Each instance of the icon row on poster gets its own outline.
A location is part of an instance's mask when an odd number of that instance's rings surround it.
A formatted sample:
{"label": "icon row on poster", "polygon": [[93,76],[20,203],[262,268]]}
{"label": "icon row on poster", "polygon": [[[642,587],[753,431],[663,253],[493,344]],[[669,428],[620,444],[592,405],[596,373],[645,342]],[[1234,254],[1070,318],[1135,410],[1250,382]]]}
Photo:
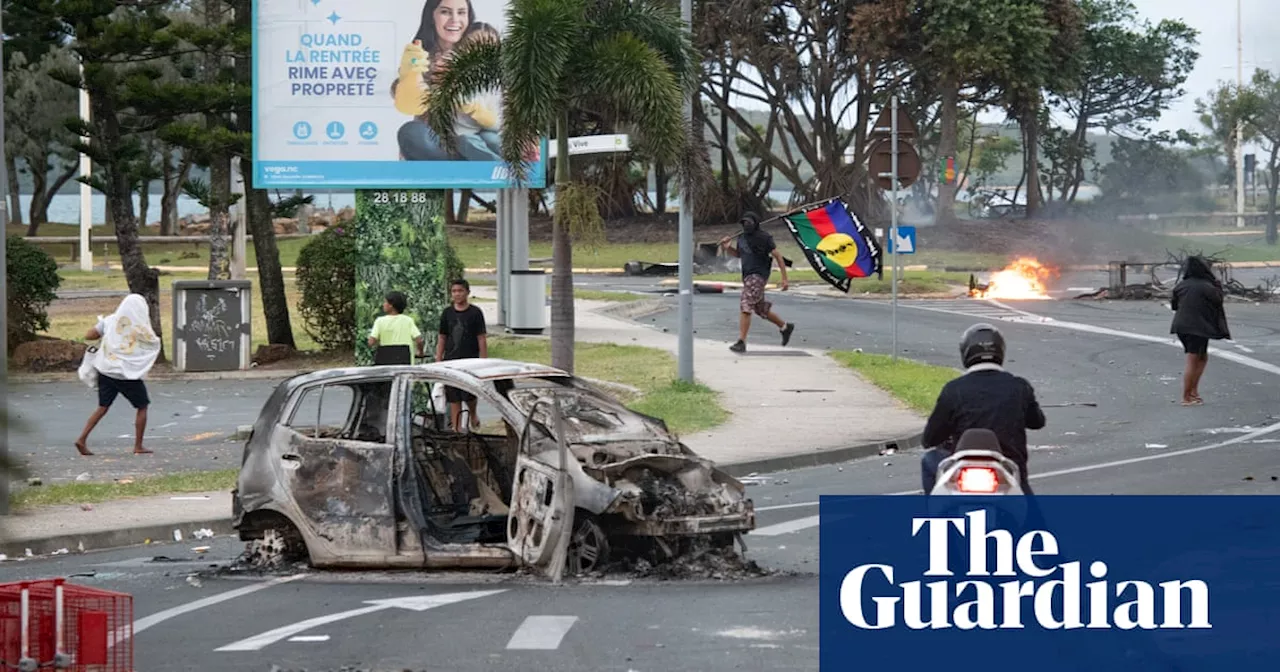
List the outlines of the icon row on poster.
{"label": "icon row on poster", "polygon": [[[332,121],[325,125],[324,134],[330,140],[339,140],[344,138],[346,134],[346,127],[341,121]],[[293,125],[293,135],[299,140],[305,140],[310,139],[313,133],[313,127],[309,122],[299,121]],[[374,122],[366,121],[360,124],[358,128],[359,137],[363,140],[373,140],[378,135],[378,126]]]}

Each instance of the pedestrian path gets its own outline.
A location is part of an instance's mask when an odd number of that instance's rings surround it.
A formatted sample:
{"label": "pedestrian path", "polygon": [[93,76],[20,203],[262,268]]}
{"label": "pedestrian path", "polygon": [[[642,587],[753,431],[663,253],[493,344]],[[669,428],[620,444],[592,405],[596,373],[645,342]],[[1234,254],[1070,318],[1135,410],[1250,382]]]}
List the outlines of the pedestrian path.
{"label": "pedestrian path", "polygon": [[[694,339],[694,378],[719,393],[720,403],[732,416],[720,427],[680,437],[691,449],[703,456],[723,464],[816,454],[856,446],[908,439],[923,430],[923,419],[900,402],[827,356],[823,351],[769,344],[769,329],[757,325],[749,350],[741,355],[729,351],[730,340]],[[575,321],[576,341],[657,347],[678,357],[678,336],[631,320],[601,313],[610,303],[578,300]],[[496,318],[496,302],[479,302],[491,324]],[[494,287],[474,288],[477,296],[495,296]]]}

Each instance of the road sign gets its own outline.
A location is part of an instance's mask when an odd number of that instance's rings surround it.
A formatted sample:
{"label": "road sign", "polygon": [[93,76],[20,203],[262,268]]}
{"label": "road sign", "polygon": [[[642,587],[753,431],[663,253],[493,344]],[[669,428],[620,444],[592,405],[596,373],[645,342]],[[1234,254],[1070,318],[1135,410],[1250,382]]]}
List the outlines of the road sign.
{"label": "road sign", "polygon": [[[893,188],[892,180],[888,176],[892,170],[892,138],[885,138],[877,141],[871,148],[868,160],[868,170],[882,188],[888,190]],[[921,173],[922,161],[914,146],[900,137],[898,141],[898,188],[908,187],[915,183]]]}
{"label": "road sign", "polygon": [[896,241],[894,236],[890,236],[886,243],[886,251],[892,254],[914,254],[916,250],[916,227],[912,226],[898,226],[897,231]]}
{"label": "road sign", "polygon": [[[569,152],[571,156],[585,154],[590,154],[624,152],[630,151],[629,136],[625,134],[609,134],[605,135],[597,135],[573,137],[569,138]],[[549,143],[548,158],[556,158],[556,143]]]}
{"label": "road sign", "polygon": [[[869,140],[889,139],[892,131],[892,115],[889,107],[885,107],[873,123]],[[898,129],[899,141],[905,138],[914,138],[918,136],[918,132],[913,122],[903,109],[899,108],[897,113],[898,119]]]}

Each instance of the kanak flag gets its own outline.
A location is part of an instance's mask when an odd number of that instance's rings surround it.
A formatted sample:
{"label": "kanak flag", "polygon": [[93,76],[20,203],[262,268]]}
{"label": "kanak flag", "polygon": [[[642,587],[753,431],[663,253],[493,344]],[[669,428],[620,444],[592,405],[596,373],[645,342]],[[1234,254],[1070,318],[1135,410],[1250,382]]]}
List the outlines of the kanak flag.
{"label": "kanak flag", "polygon": [[783,216],[791,233],[814,269],[825,281],[844,292],[848,292],[853,278],[866,278],[881,271],[882,251],[878,243],[840,198],[833,198]]}

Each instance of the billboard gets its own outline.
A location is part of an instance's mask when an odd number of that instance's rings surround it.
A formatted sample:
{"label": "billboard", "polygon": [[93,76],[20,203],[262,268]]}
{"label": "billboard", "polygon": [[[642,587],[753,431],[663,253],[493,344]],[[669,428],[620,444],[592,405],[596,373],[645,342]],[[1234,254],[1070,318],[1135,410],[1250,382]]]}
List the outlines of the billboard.
{"label": "billboard", "polygon": [[[455,118],[460,156],[452,156],[423,119],[432,77],[447,67],[451,50],[469,40],[502,39],[506,32],[507,0],[255,0],[253,4],[253,133],[254,187],[339,189],[392,188],[442,189],[455,188],[497,189],[515,185],[500,155],[502,120],[501,94],[496,89],[479,95],[459,108]],[[545,185],[546,139],[530,152],[526,187],[540,188]]]}

